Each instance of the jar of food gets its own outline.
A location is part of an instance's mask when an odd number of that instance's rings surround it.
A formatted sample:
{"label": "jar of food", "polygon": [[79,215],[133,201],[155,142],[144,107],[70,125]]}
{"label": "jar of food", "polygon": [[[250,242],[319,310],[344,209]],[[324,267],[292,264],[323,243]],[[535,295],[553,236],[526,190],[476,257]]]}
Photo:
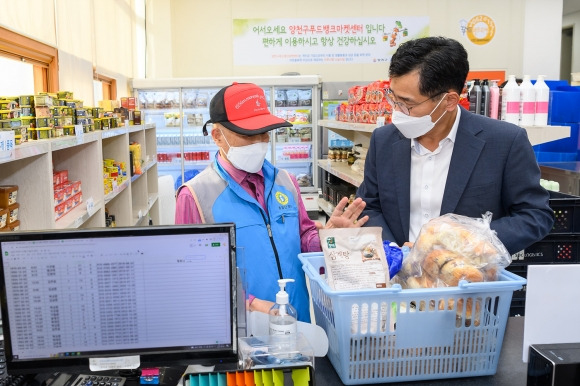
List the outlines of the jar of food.
{"label": "jar of food", "polygon": [[38,140],[45,139],[49,139],[51,136],[51,127],[38,127],[36,130],[36,135]]}
{"label": "jar of food", "polygon": [[22,95],[20,96],[19,97],[19,104],[22,106],[29,106],[33,105],[34,101],[34,96],[32,95]]}

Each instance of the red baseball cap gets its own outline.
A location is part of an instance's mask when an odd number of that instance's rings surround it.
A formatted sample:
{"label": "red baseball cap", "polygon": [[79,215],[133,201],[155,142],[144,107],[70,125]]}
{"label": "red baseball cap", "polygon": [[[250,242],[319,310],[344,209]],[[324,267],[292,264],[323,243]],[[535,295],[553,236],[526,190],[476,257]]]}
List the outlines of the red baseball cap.
{"label": "red baseball cap", "polygon": [[271,114],[262,88],[252,83],[239,83],[235,82],[231,85],[223,88],[215,94],[210,103],[210,119],[203,125],[203,134],[207,135],[206,125],[209,123],[219,123],[225,127],[239,134],[250,136],[264,133],[277,128],[284,127],[292,127],[292,124]]}

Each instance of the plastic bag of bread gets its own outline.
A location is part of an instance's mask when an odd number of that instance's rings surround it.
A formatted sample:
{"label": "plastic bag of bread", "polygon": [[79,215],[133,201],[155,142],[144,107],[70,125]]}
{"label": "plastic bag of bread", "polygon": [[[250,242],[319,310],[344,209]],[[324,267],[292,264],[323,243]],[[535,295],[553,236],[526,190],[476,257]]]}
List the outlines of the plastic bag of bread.
{"label": "plastic bag of bread", "polygon": [[511,256],[490,226],[492,214],[488,212],[480,218],[474,218],[453,214],[446,214],[432,220],[423,226],[409,254],[405,260],[399,273],[392,279],[391,284],[398,283],[404,288],[424,288],[457,286],[461,279],[471,282],[496,281],[498,270],[507,266],[511,263]]}

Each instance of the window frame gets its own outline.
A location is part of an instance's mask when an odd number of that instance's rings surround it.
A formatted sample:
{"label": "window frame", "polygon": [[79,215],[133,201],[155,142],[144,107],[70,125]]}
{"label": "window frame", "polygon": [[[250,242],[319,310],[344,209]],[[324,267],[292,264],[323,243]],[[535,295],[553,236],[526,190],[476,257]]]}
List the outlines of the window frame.
{"label": "window frame", "polygon": [[58,62],[58,49],[22,35],[2,27],[0,27],[0,55],[11,58],[31,63],[33,66],[35,93],[44,92],[56,93],[59,89]]}
{"label": "window frame", "polygon": [[116,79],[97,73],[95,69],[93,71],[93,79],[102,83],[102,90],[103,100],[117,100],[117,88]]}

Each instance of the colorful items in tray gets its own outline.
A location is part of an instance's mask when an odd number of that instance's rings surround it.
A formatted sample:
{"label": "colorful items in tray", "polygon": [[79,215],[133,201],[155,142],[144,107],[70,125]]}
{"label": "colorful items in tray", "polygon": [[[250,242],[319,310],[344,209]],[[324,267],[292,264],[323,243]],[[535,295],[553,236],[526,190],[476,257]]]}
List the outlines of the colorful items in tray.
{"label": "colorful items in tray", "polygon": [[53,171],[53,184],[54,198],[55,220],[59,220],[65,215],[76,207],[80,205],[82,201],[82,192],[81,181],[70,181],[68,175],[68,170]]}
{"label": "colorful items in tray", "polygon": [[0,130],[15,130],[15,144],[18,145],[29,140],[51,139],[66,136],[76,136],[75,125],[82,125],[84,134],[95,130],[106,130],[122,126],[125,119],[129,119],[129,124],[141,125],[141,111],[134,110],[135,98],[121,98],[123,107],[119,107],[118,101],[100,101],[105,103],[98,107],[83,106],[83,101],[73,98],[73,93],[69,91],[59,91],[55,93],[40,93],[36,95],[24,95],[12,97],[6,96],[0,96]]}
{"label": "colorful items in tray", "polygon": [[348,103],[342,103],[337,107],[336,116],[338,121],[357,123],[368,123],[373,124],[377,122],[377,118],[381,117],[385,117],[385,123],[389,123],[391,119],[392,108],[385,99],[385,95],[390,83],[389,81],[376,81],[364,86],[354,86],[349,89]]}
{"label": "colorful items in tray", "polygon": [[17,201],[18,197],[18,185],[0,185],[0,232],[19,230],[20,226],[19,215],[19,210],[20,206]]}
{"label": "colorful items in tray", "polygon": [[105,159],[103,162],[104,194],[106,195],[111,193],[117,189],[127,178],[127,170],[125,162],[117,161],[113,159]]}

